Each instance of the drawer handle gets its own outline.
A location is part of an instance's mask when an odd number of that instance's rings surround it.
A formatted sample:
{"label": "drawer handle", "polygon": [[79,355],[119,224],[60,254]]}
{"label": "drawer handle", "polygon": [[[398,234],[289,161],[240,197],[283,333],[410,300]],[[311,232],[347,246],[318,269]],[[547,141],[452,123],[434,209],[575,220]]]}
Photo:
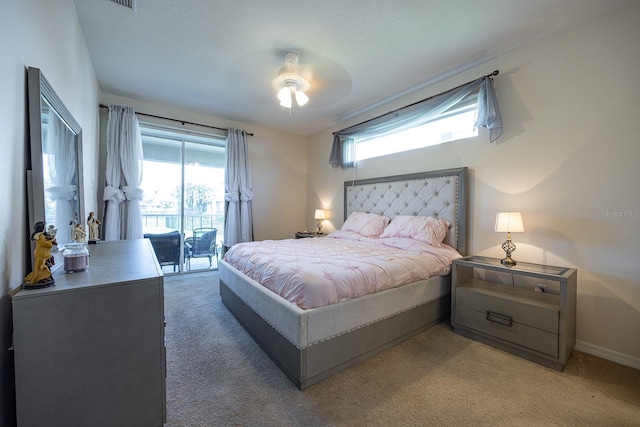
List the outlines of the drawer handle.
{"label": "drawer handle", "polygon": [[486,319],[491,322],[500,324],[502,325],[511,327],[513,323],[513,321],[512,317],[489,311],[487,311],[487,314]]}

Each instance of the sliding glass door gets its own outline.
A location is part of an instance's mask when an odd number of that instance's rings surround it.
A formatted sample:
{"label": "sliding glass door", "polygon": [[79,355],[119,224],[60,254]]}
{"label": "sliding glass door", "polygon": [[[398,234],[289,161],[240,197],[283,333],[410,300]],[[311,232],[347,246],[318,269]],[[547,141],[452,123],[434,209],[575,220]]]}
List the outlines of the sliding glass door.
{"label": "sliding glass door", "polygon": [[[224,221],[224,184],[225,142],[222,137],[188,134],[141,125],[144,159],[142,187],[144,191],[144,199],[141,207],[145,237],[150,238],[165,273],[217,269],[222,241]],[[171,256],[163,258],[162,251],[169,251]]]}

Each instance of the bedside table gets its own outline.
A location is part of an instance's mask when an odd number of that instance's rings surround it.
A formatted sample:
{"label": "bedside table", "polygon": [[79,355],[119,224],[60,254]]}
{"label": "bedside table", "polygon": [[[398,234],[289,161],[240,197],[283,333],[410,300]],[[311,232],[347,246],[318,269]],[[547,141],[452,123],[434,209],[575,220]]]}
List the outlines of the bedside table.
{"label": "bedside table", "polygon": [[295,237],[296,239],[303,238],[325,237],[325,234],[318,234],[314,232],[297,232],[295,233]]}
{"label": "bedside table", "polygon": [[515,266],[506,267],[497,259],[479,256],[470,256],[454,260],[452,267],[452,300],[451,321],[454,332],[557,370],[562,370],[575,344],[577,276],[577,269],[518,262]]}

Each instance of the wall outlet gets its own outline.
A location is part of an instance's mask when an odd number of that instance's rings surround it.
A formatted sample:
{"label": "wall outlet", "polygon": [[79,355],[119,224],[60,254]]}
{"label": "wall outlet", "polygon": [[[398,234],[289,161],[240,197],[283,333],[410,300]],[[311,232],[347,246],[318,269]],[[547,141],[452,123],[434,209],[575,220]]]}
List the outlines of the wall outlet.
{"label": "wall outlet", "polygon": [[547,285],[537,284],[534,289],[536,291],[534,292],[547,293],[548,291],[548,287]]}

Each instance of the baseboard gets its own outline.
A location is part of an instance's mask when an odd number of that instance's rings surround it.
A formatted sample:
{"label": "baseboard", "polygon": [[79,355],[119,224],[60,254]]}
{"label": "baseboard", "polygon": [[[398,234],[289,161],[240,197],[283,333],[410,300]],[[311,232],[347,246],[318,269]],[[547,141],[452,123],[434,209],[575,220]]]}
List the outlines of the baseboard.
{"label": "baseboard", "polygon": [[635,357],[598,346],[577,340],[573,349],[586,353],[623,365],[631,367],[640,370],[640,358]]}

